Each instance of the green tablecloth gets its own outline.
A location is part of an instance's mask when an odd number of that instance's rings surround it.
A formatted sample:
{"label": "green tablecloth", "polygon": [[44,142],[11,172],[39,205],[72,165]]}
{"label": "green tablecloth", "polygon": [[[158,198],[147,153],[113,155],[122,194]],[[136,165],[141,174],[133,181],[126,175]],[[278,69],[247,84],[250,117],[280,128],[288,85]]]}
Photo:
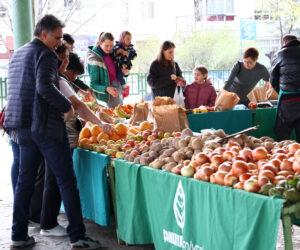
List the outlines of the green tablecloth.
{"label": "green tablecloth", "polygon": [[233,111],[212,112],[195,114],[191,114],[187,115],[188,120],[190,129],[195,132],[199,132],[203,129],[208,129],[212,128],[217,129],[223,129],[227,134],[231,134],[243,130],[252,126],[252,110],[231,110]]}
{"label": "green tablecloth", "polygon": [[118,229],[118,237],[130,244],[139,244],[154,243],[156,249],[181,249],[216,250],[220,249],[225,250],[275,250],[278,228],[283,200],[268,197],[239,190],[232,189],[228,187],[208,183],[176,175],[163,171],[116,159],[115,166],[116,190]]}
{"label": "green tablecloth", "polygon": [[[275,133],[274,130],[275,125],[277,108],[261,108],[253,110],[253,126],[255,125],[259,125],[259,129],[255,131],[253,131],[250,135],[254,136],[258,138],[262,137],[263,136],[268,136],[274,139],[276,139]],[[295,131],[293,131],[291,137],[291,139],[295,139]]]}
{"label": "green tablecloth", "polygon": [[110,210],[108,190],[107,181],[106,166],[110,161],[110,157],[106,155],[90,151],[80,148],[75,148],[73,155],[74,169],[77,179],[77,186],[79,190],[80,197],[83,217],[92,220],[98,224],[105,226],[110,226]]}

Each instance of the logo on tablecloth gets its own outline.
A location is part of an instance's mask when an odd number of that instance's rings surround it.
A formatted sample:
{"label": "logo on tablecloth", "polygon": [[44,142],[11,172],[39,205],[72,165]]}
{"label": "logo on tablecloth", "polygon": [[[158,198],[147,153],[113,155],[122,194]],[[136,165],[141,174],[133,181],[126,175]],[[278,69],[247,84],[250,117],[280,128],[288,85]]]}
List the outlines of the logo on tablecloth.
{"label": "logo on tablecloth", "polygon": [[[182,234],[178,234],[174,232],[167,231],[166,229],[163,229],[163,235],[164,241],[183,249],[200,250],[204,250],[204,248],[198,245],[193,243],[193,241],[185,241],[184,238],[183,231],[185,223],[186,213],[185,214],[186,209],[185,202],[185,195],[181,180],[179,181],[174,199],[173,204],[173,210],[175,217],[177,225],[181,228]],[[187,237],[185,234],[185,238]]]}
{"label": "logo on tablecloth", "polygon": [[182,185],[181,181],[179,181],[173,204],[173,209],[177,224],[181,229],[183,231],[185,220],[185,194]]}

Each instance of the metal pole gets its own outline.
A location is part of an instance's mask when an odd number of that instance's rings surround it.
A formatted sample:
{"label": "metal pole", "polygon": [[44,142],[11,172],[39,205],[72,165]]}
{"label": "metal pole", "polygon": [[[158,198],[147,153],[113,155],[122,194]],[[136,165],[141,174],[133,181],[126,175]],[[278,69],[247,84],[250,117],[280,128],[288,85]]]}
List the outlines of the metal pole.
{"label": "metal pole", "polygon": [[32,1],[30,0],[13,0],[12,3],[12,17],[13,15],[12,21],[13,25],[14,45],[14,50],[15,50],[22,46],[31,40],[33,36],[33,27],[32,6]]}

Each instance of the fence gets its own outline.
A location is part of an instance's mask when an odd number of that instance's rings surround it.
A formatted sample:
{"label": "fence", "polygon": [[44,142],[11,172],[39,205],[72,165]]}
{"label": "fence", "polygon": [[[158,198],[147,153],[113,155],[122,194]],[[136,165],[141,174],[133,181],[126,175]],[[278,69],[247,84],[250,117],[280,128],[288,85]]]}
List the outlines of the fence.
{"label": "fence", "polygon": [[[127,78],[127,83],[130,87],[130,95],[136,96],[140,96],[142,99],[146,96],[151,93],[151,89],[147,83],[147,73],[131,73]],[[224,83],[228,78],[231,70],[209,70],[209,76],[214,86],[217,91],[223,87]],[[0,78],[0,101],[1,109],[5,105],[7,93],[7,78],[4,77]],[[183,77],[188,83],[192,83],[194,81],[193,72],[191,71],[183,71]],[[89,75],[81,75],[80,78],[89,86]],[[258,86],[261,86],[265,83],[262,79],[258,84]]]}
{"label": "fence", "polygon": [[0,105],[1,111],[4,106],[6,102],[7,94],[7,78],[1,78],[0,76],[0,103],[1,107]]}

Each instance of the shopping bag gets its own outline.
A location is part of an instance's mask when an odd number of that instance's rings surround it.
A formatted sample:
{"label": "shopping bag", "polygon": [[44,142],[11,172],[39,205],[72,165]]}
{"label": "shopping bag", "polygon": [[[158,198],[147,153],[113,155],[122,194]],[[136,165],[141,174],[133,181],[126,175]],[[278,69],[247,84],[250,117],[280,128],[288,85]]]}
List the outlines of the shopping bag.
{"label": "shopping bag", "polygon": [[154,119],[154,128],[159,131],[168,132],[181,131],[181,129],[178,112],[178,106],[175,104],[171,105],[169,105],[153,106],[152,114]]}
{"label": "shopping bag", "polygon": [[185,101],[184,103],[185,98],[183,94],[183,88],[181,87],[176,87],[174,95],[174,98],[173,98],[178,106],[180,106],[184,108],[185,108]]}
{"label": "shopping bag", "polygon": [[218,94],[216,99],[215,106],[215,110],[217,111],[232,110],[237,103],[238,103],[240,99],[237,94],[233,93],[234,92],[229,92],[223,89],[221,89]]}
{"label": "shopping bag", "polygon": [[148,102],[142,102],[134,104],[134,106],[133,113],[129,122],[130,124],[135,125],[139,125],[140,122],[147,120],[148,115],[149,111]]}
{"label": "shopping bag", "polygon": [[278,100],[278,94],[275,90],[275,89],[271,87],[271,89],[270,87],[267,91],[267,99],[270,100]]}
{"label": "shopping bag", "polygon": [[257,87],[252,90],[247,96],[247,97],[251,102],[255,102],[255,103],[260,101],[264,101],[267,100],[267,91],[269,87],[269,85],[265,84],[265,85],[261,87]]}

